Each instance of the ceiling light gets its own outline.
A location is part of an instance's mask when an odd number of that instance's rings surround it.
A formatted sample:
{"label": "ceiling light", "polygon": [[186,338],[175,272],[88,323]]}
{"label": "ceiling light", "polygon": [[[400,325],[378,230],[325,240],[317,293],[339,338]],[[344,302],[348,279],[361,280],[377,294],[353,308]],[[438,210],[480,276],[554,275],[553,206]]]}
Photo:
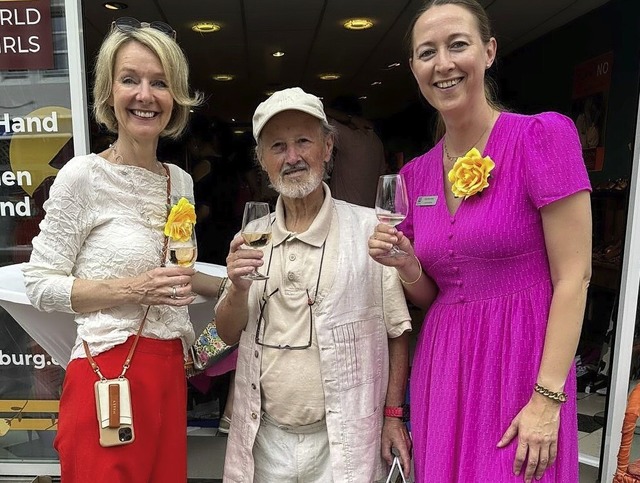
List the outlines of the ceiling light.
{"label": "ceiling light", "polygon": [[382,84],[382,82],[380,81],[375,81],[371,83],[371,86],[377,86]]}
{"label": "ceiling light", "polygon": [[215,32],[221,29],[220,25],[213,22],[207,21],[202,21],[194,24],[191,28],[194,31],[200,33],[208,33]]}
{"label": "ceiling light", "polygon": [[128,8],[128,5],[124,3],[120,2],[105,2],[104,4],[103,2],[103,7],[110,10],[120,10]]}
{"label": "ceiling light", "polygon": [[365,30],[371,28],[374,24],[371,19],[363,18],[352,18],[345,21],[343,25],[345,29],[352,30]]}
{"label": "ceiling light", "polygon": [[239,135],[244,134],[245,131],[241,129],[237,129],[233,131],[234,134]]}
{"label": "ceiling light", "polygon": [[285,55],[286,54],[282,51],[277,51],[270,54],[274,57],[281,57]]}
{"label": "ceiling light", "polygon": [[218,74],[212,76],[213,80],[223,82],[230,81],[234,79],[234,76],[230,74]]}
{"label": "ceiling light", "polygon": [[232,123],[233,122],[236,122],[236,119],[235,118],[231,118]]}
{"label": "ceiling light", "polygon": [[392,63],[387,66],[388,69],[390,69],[398,67],[401,65],[399,62],[394,62],[396,63]]}
{"label": "ceiling light", "polygon": [[360,100],[366,100],[367,98],[368,97],[364,95],[357,98]]}
{"label": "ceiling light", "polygon": [[340,78],[341,76],[340,74],[336,73],[323,73],[319,75],[319,78],[322,80],[336,80]]}
{"label": "ceiling light", "polygon": [[269,91],[265,91],[264,94],[269,97],[275,93],[276,92],[271,90]]}

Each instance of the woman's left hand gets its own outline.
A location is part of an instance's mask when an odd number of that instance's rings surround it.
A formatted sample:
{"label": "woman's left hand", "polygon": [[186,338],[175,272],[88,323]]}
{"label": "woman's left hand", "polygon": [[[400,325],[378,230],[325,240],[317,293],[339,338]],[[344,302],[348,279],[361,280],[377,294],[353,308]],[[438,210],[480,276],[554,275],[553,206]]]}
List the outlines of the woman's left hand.
{"label": "woman's left hand", "polygon": [[520,475],[525,465],[524,481],[530,483],[534,477],[538,479],[542,477],[546,469],[556,461],[561,404],[537,393],[533,393],[531,399],[512,421],[510,425],[503,435],[497,446],[504,449],[514,437],[518,436],[518,443],[513,468],[514,475]]}

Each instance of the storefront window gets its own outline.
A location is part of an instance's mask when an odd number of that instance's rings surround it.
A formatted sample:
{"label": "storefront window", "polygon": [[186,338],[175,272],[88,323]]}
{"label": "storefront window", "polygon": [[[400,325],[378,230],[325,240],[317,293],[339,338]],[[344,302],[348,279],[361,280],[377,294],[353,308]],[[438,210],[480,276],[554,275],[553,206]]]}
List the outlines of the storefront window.
{"label": "storefront window", "polygon": [[[5,268],[28,260],[31,241],[43,216],[42,206],[57,171],[73,154],[67,43],[63,0],[32,0],[28,2],[0,3],[0,267]],[[55,462],[57,457],[52,445],[57,426],[58,403],[64,371],[22,328],[10,314],[10,303],[3,299],[0,310],[0,465],[9,462]],[[4,296],[16,290],[15,281],[3,275],[1,289]],[[31,317],[39,317],[33,309]]]}

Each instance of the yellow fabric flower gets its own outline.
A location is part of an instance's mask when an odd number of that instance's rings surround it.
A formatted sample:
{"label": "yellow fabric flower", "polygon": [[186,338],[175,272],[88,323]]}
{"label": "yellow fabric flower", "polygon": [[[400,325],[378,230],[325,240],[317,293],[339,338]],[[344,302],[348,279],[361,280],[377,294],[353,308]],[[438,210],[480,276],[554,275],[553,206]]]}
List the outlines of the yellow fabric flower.
{"label": "yellow fabric flower", "polygon": [[491,171],[496,165],[489,156],[483,158],[481,154],[476,148],[472,148],[466,155],[459,157],[448,174],[448,179],[452,184],[451,188],[455,197],[464,197],[465,199],[482,191],[489,185],[488,180]]}
{"label": "yellow fabric flower", "polygon": [[193,227],[195,225],[196,221],[195,207],[186,198],[182,197],[171,209],[166,223],[164,229],[164,234],[174,240],[185,242],[191,238]]}

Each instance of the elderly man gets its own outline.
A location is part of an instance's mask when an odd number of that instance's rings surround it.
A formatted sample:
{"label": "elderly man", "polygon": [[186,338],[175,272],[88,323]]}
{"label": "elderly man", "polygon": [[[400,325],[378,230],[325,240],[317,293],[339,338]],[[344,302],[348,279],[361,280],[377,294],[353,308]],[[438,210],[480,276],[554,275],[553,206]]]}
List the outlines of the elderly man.
{"label": "elderly man", "polygon": [[[391,462],[391,447],[398,449],[405,469],[409,469],[409,439],[401,417],[408,369],[408,332],[412,326],[397,274],[368,257],[367,239],[377,223],[373,210],[334,200],[323,180],[334,142],[333,128],[328,124],[321,100],[296,87],[275,93],[257,107],[252,122],[257,158],[279,195],[272,223],[272,243],[261,250],[246,248],[238,235],[231,243],[226,265],[230,282],[215,311],[219,334],[228,343],[239,343],[234,410],[228,442],[224,474],[224,482],[355,482],[370,483],[385,478],[384,460]],[[253,282],[242,277],[258,267],[269,279]]]}

